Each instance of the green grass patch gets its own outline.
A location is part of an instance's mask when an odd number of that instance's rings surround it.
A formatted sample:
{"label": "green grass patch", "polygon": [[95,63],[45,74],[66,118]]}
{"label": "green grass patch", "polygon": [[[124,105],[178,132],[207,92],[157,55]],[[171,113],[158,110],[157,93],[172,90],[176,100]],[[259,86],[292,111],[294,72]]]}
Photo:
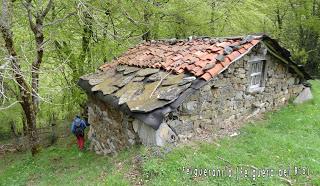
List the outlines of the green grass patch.
{"label": "green grass patch", "polygon": [[[129,171],[130,165],[130,160],[139,153],[142,152],[140,147],[134,147],[128,150],[124,150],[114,157],[108,156],[102,156],[88,151],[80,152],[77,148],[74,137],[72,136],[64,141],[60,141],[57,145],[42,150],[36,157],[32,157],[30,152],[22,153],[9,154],[0,158],[0,186],[15,185],[117,185],[121,186],[130,184],[124,177],[124,174]],[[118,169],[117,164],[122,163],[121,169]],[[75,142],[71,146],[68,144]],[[89,146],[87,142],[85,146]]]}
{"label": "green grass patch", "polygon": [[111,164],[107,158],[101,157],[89,152],[79,152],[74,145],[71,149],[51,147],[42,151],[37,157],[33,158],[29,153],[21,155],[18,155],[14,157],[1,160],[1,164],[6,164],[5,169],[0,175],[0,185],[24,185],[27,183],[34,185],[75,185],[73,184],[87,185],[91,183],[102,182],[105,178],[99,178],[99,173],[110,170]]}

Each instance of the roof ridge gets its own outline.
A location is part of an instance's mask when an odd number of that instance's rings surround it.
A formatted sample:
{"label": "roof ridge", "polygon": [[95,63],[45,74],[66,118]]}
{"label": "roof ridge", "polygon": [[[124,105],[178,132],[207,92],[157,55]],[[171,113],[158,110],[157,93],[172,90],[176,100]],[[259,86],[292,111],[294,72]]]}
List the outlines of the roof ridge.
{"label": "roof ridge", "polygon": [[179,42],[187,42],[195,40],[208,40],[208,41],[212,40],[222,42],[224,42],[220,40],[226,40],[231,39],[229,40],[243,39],[249,36],[251,36],[255,39],[260,39],[268,35],[264,33],[254,33],[245,35],[231,36],[218,37],[208,36],[200,36],[192,35],[187,38],[178,39],[176,38],[155,39],[148,41],[142,41],[136,45],[130,48],[136,47],[140,45],[147,44],[168,43],[173,45]]}

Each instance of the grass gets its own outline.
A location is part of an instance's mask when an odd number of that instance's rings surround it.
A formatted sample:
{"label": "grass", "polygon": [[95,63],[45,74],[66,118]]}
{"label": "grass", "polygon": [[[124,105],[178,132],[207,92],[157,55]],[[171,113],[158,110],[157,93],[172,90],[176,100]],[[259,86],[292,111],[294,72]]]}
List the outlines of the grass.
{"label": "grass", "polygon": [[[199,143],[177,148],[163,156],[150,155],[150,151],[144,147],[133,148],[124,151],[115,157],[104,157],[88,152],[79,153],[75,145],[69,147],[63,143],[43,150],[36,158],[32,158],[29,153],[13,154],[0,158],[0,185],[129,185],[141,179],[145,185],[270,185],[320,185],[320,98],[320,81],[312,81],[313,87],[314,100],[298,106],[290,105],[278,111],[267,114],[264,120],[250,123],[240,130],[240,135],[233,137],[226,137],[214,143]],[[237,179],[234,171],[232,177],[222,176],[204,176],[202,172],[206,169],[234,170],[239,169],[248,170],[248,177],[241,176]],[[251,172],[266,169],[273,170],[273,177],[255,177]],[[294,166],[301,168],[308,168],[310,175],[294,175]],[[134,169],[133,159],[138,156],[142,158],[142,163]],[[291,168],[290,175],[282,177],[277,175],[287,168]],[[133,170],[138,171],[136,181],[129,176]],[[185,172],[192,169],[192,173]]]}
{"label": "grass", "polygon": [[[13,154],[7,155],[0,159],[0,185],[110,185],[117,185],[112,182],[123,183],[118,185],[128,185],[127,181],[122,179],[122,175],[113,170],[115,167],[114,165],[116,160],[121,161],[125,160],[129,155],[131,156],[135,155],[139,148],[133,148],[128,151],[121,152],[121,154],[115,158],[100,156],[88,151],[79,152],[76,146],[68,147],[68,144],[60,144],[55,146],[42,150],[40,154],[33,158],[30,153]],[[71,141],[75,139],[67,139]]]}

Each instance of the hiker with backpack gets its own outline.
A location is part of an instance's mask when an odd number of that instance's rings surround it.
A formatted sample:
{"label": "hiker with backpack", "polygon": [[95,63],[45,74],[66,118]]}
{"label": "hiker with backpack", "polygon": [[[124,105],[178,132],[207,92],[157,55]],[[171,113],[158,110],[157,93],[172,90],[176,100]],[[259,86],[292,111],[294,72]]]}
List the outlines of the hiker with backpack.
{"label": "hiker with backpack", "polygon": [[87,126],[89,126],[85,121],[80,118],[80,116],[76,116],[73,121],[72,124],[71,128],[71,132],[77,137],[77,142],[79,150],[83,150],[84,146],[84,131]]}

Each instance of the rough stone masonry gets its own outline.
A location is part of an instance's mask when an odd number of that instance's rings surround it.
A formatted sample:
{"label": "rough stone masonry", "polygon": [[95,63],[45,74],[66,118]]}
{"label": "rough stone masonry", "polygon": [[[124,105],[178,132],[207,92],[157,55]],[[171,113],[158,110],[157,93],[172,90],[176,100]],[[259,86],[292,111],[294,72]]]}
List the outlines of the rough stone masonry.
{"label": "rough stone masonry", "polygon": [[[244,122],[246,119],[277,108],[286,104],[290,99],[295,97],[305,88],[302,84],[301,79],[294,73],[289,72],[289,68],[268,52],[263,43],[259,43],[248,54],[236,61],[220,74],[211,80],[193,95],[187,98],[177,110],[168,114],[163,121],[157,131],[139,120],[131,117],[94,97],[89,95],[89,122],[91,125],[90,130],[88,135],[91,142],[90,148],[97,153],[106,155],[116,153],[120,150],[131,146],[135,144],[154,145],[162,146],[176,144],[182,139],[195,135],[197,128],[203,128],[214,133],[225,127],[232,127],[235,123]],[[258,90],[253,91],[249,89],[251,69],[250,62],[259,59],[257,60],[266,60],[263,72],[262,87]]]}

